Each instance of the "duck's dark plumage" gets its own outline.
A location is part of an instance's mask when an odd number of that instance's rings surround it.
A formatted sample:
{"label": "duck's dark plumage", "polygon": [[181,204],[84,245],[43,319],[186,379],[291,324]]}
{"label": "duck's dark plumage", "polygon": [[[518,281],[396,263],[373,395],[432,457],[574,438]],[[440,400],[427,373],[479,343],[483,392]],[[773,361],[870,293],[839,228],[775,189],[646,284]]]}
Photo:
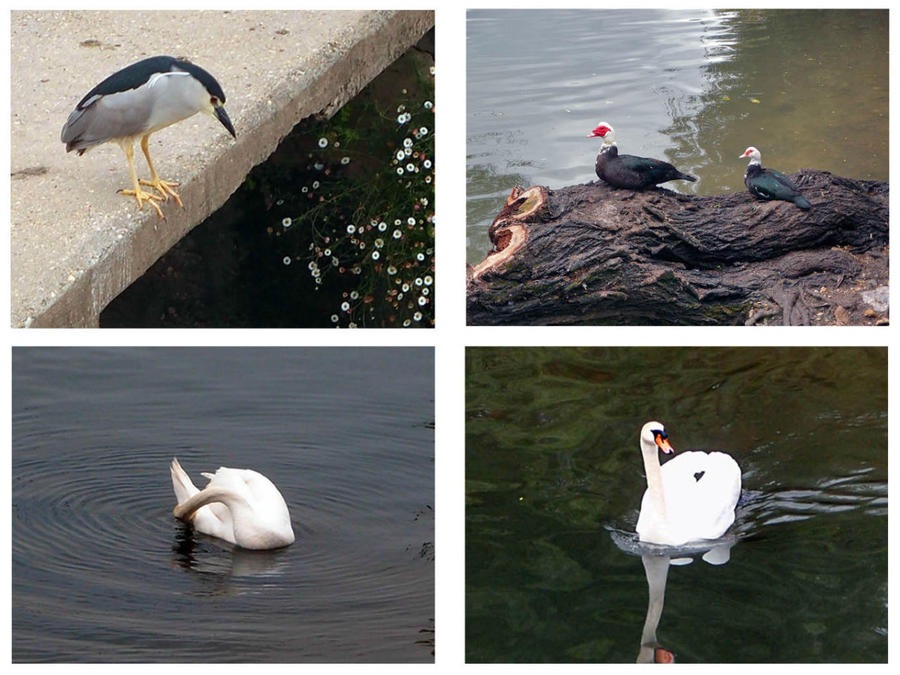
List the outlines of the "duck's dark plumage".
{"label": "duck's dark plumage", "polygon": [[589,137],[601,137],[605,140],[596,160],[595,169],[598,177],[614,187],[636,190],[643,190],[671,180],[697,181],[695,177],[682,173],[671,164],[657,159],[628,155],[619,155],[614,140],[614,131],[607,123],[601,122],[592,132]]}
{"label": "duck's dark plumage", "polygon": [[696,181],[696,178],[680,172],[671,164],[660,160],[630,155],[619,155],[616,145],[609,145],[602,148],[597,157],[595,168],[597,175],[606,182],[615,187],[636,190],[642,190],[672,180],[681,180]]}
{"label": "duck's dark plumage", "polygon": [[746,170],[744,178],[745,185],[750,193],[757,197],[768,200],[781,200],[794,203],[798,208],[806,210],[811,208],[811,204],[799,191],[789,178],[777,170],[761,168],[761,153],[755,147],[749,147],[741,157],[750,157],[751,161]]}

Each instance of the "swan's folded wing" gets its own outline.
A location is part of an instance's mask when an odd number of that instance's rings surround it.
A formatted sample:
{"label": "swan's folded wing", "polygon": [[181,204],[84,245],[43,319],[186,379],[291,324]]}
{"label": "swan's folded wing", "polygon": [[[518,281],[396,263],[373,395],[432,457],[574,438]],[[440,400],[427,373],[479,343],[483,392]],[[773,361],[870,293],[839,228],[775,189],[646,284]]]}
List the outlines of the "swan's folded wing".
{"label": "swan's folded wing", "polygon": [[731,526],[735,517],[735,506],[740,495],[741,485],[741,472],[734,459],[725,453],[694,451],[684,453],[663,466],[668,525],[674,538],[683,542],[718,538]]}

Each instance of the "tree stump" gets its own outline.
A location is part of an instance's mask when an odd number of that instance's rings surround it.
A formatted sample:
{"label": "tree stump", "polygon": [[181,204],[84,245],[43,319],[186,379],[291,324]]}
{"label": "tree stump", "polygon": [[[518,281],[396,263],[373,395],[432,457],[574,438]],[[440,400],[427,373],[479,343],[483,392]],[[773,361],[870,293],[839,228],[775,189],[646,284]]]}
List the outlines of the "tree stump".
{"label": "tree stump", "polygon": [[712,196],[683,195],[660,188],[639,192],[612,188],[602,181],[551,190],[544,187],[515,188],[488,232],[494,247],[482,263],[468,268],[467,311],[469,325],[666,325],[811,324],[822,325],[887,323],[889,183],[850,179],[815,170],[802,170],[791,177],[813,206],[806,212],[784,201],[762,201],[745,192]]}

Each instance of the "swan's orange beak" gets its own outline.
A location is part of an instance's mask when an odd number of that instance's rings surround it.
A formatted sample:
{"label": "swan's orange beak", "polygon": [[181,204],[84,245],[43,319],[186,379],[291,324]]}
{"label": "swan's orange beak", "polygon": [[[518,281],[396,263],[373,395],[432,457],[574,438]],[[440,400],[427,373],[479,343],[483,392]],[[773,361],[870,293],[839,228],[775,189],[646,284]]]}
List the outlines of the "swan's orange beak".
{"label": "swan's orange beak", "polygon": [[664,453],[669,454],[673,453],[674,451],[667,438],[660,434],[656,434],[655,441],[658,446]]}

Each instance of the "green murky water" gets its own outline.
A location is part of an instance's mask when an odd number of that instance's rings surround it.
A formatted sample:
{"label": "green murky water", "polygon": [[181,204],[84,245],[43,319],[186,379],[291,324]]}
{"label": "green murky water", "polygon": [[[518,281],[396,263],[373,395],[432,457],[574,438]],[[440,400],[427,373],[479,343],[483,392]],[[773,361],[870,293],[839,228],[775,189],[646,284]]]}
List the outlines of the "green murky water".
{"label": "green murky water", "polygon": [[664,421],[675,450],[718,449],[733,454],[743,471],[743,494],[734,531],[738,538],[728,564],[714,567],[698,559],[688,566],[670,567],[656,638],[682,662],[886,662],[887,650],[887,350],[882,348],[471,348],[467,350],[466,650],[468,662],[634,662],[638,654],[648,599],[648,586],[641,559],[615,542],[633,532],[645,483],[638,445],[638,430],[649,418]]}
{"label": "green murky water", "polygon": [[743,173],[747,162],[738,158],[749,144],[761,149],[764,165],[789,173],[805,167],[826,170],[848,177],[888,180],[888,10],[615,10],[476,10],[468,13],[467,90],[468,262],[480,262],[488,248],[487,229],[513,185],[546,185],[553,188],[595,180],[594,161],[600,143],[586,136],[600,119],[615,126],[620,152],[662,158],[700,179],[697,183],[673,182],[665,187],[707,195],[744,190]]}

